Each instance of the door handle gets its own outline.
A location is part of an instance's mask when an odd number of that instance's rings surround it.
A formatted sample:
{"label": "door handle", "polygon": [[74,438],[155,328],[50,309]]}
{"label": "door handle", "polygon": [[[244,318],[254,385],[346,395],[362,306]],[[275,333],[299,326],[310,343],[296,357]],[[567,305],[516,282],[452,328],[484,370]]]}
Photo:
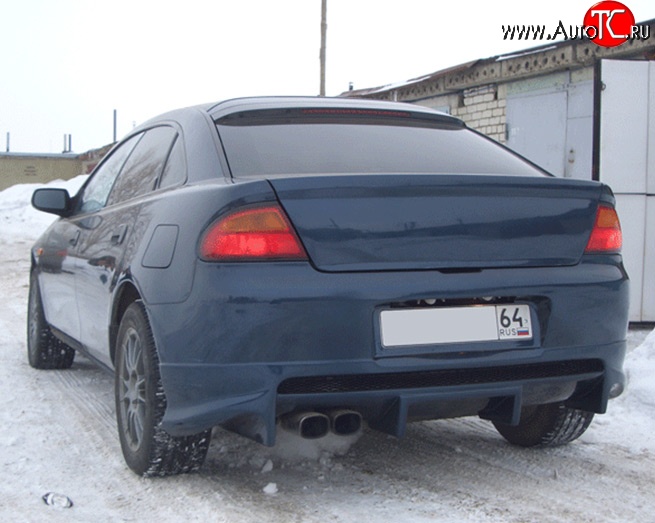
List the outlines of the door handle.
{"label": "door handle", "polygon": [[120,245],[123,241],[126,235],[127,229],[127,225],[121,225],[118,230],[113,233],[111,237],[111,243],[114,245]]}
{"label": "door handle", "polygon": [[78,230],[73,237],[69,239],[69,244],[74,247],[75,246],[76,246],[79,240],[80,236],[80,231]]}

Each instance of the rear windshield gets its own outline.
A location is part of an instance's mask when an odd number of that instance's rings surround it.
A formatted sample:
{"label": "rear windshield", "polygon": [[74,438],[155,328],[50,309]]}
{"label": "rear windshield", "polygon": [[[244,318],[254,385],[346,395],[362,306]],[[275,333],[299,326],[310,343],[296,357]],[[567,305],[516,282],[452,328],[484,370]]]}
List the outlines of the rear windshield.
{"label": "rear windshield", "polygon": [[490,140],[464,127],[454,119],[417,113],[323,109],[297,109],[299,110],[250,111],[233,114],[218,120],[216,125],[226,153],[232,175],[237,178],[259,176],[323,174],[387,174],[396,173],[419,174],[490,174],[532,176],[544,176],[544,172]]}

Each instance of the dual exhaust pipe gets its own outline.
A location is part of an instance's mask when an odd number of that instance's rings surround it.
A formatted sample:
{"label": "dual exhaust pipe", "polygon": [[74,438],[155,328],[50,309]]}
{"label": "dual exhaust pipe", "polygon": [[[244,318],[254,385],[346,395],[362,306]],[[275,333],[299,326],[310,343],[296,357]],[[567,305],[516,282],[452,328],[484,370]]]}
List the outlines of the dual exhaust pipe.
{"label": "dual exhaust pipe", "polygon": [[362,421],[361,414],[355,411],[344,409],[335,409],[324,413],[316,412],[299,412],[288,414],[282,418],[282,425],[287,429],[297,434],[306,439],[315,439],[323,437],[330,431],[337,435],[344,436],[355,434],[361,429]]}

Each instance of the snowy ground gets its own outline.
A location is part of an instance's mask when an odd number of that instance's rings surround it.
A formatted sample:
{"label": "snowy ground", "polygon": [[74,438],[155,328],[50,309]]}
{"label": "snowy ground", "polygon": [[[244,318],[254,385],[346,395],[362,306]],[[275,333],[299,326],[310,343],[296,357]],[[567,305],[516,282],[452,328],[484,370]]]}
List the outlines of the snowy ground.
{"label": "snowy ground", "polygon": [[[401,522],[654,522],[655,514],[655,332],[634,329],[629,333],[630,351],[626,364],[630,380],[628,392],[610,404],[609,413],[597,418],[582,439],[566,447],[544,450],[528,450],[509,447],[488,423],[474,418],[411,424],[403,441],[367,430],[348,450],[348,442],[326,440],[308,444],[285,434],[275,449],[266,448],[221,430],[216,430],[206,463],[199,473],[163,479],[140,479],[124,466],[115,427],[112,378],[80,356],[69,371],[35,371],[28,366],[25,345],[25,320],[30,244],[51,218],[28,208],[27,203],[34,186],[16,186],[0,193],[0,295],[5,300],[0,315],[0,521],[108,521],[315,522],[385,521]],[[41,497],[51,491],[71,497],[73,508],[46,506]],[[80,184],[80,178],[66,184],[72,189]]]}

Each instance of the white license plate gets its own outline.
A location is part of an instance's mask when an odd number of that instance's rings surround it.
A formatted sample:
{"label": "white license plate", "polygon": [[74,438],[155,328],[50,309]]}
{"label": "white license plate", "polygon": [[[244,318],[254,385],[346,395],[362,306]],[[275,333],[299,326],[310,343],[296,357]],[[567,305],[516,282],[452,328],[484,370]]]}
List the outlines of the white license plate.
{"label": "white license plate", "polygon": [[382,311],[380,315],[381,342],[384,347],[398,347],[455,343],[490,341],[514,339],[532,339],[533,335],[531,323],[530,310],[528,305],[507,304],[499,305],[441,308],[432,308],[389,310]]}

